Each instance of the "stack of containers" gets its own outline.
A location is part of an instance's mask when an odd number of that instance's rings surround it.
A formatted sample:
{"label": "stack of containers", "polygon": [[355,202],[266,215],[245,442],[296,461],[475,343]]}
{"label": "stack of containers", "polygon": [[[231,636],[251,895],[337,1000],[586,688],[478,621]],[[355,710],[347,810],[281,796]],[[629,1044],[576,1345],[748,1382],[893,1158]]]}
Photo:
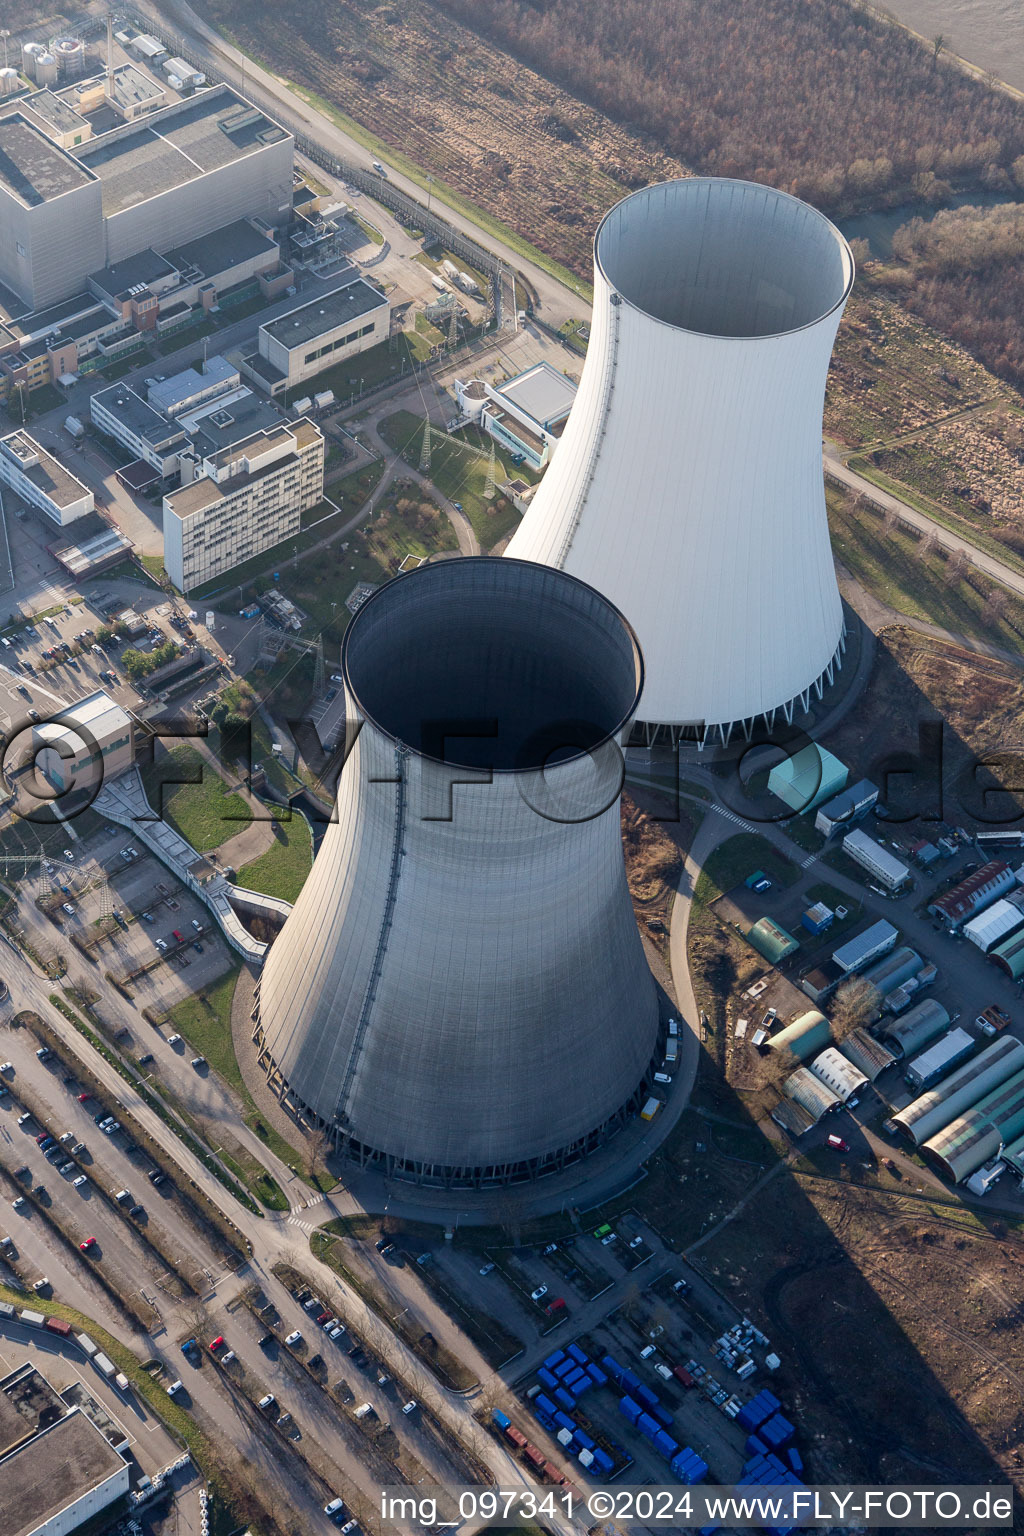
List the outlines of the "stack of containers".
{"label": "stack of containers", "polygon": [[763,1423],[779,1410],[781,1406],[779,1399],[766,1388],[760,1391],[750,1402],[742,1406],[736,1417],[736,1422],[749,1433],[757,1431]]}
{"label": "stack of containers", "polygon": [[767,1446],[770,1451],[777,1453],[786,1447],[794,1437],[795,1427],[781,1413],[777,1412],[760,1425],[757,1432],[758,1436]]}
{"label": "stack of containers", "polygon": [[672,1460],[670,1470],[680,1483],[687,1484],[697,1484],[705,1480],[708,1474],[708,1465],[691,1447],[684,1447]]}

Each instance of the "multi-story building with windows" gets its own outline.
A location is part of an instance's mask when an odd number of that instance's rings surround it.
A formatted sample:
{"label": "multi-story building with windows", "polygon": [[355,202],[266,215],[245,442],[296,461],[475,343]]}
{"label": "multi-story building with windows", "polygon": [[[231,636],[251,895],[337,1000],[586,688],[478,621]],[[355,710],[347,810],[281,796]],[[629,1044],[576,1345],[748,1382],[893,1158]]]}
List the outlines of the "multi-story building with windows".
{"label": "multi-story building with windows", "polygon": [[0,438],[0,485],[6,485],[28,503],[41,511],[52,521],[62,527],[94,510],[94,493],[68,471],[23,429]]}
{"label": "multi-story building with windows", "polygon": [[74,790],[95,790],[134,764],[134,738],[131,718],[106,692],[99,690],[72,704],[51,719],[37,724],[33,729],[36,767],[61,795]]}
{"label": "multi-story building with windows", "polygon": [[273,396],[302,384],[331,367],[388,339],[390,332],[390,305],[387,297],[361,277],[336,290],[260,326],[257,351],[242,360],[242,369]]}
{"label": "multi-story building with windows", "polygon": [[214,450],[191,466],[197,477],[163,499],[164,563],[172,582],[185,594],[299,532],[303,512],[316,504],[323,492],[324,440],[318,426],[304,418],[263,428],[234,443]]}

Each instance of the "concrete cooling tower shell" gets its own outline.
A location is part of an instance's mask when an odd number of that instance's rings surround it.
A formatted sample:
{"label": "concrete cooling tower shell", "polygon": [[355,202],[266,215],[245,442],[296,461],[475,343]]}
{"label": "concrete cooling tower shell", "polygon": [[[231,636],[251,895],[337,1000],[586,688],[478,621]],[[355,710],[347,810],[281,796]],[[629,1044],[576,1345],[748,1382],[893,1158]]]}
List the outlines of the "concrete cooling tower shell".
{"label": "concrete cooling tower shell", "polygon": [[508,549],[511,556],[543,562],[576,575],[607,595],[636,627],[648,675],[640,717],[650,729],[704,723],[708,735],[792,710],[832,678],[845,633],[825,512],[821,448],[824,389],[833,342],[855,272],[850,248],[835,227],[813,208],[768,186],[697,177],[648,187],[627,197],[609,212],[596,233],[593,326],[577,398],[549,469]]}
{"label": "concrete cooling tower shell", "polygon": [[633,630],[605,598],[564,573],[524,562],[483,558],[441,562],[396,579],[368,599],[348,628],[342,655],[351,750],[339,780],[337,811],[302,893],[266,959],[254,1015],[261,1063],[294,1104],[320,1118],[343,1148],[363,1162],[423,1181],[475,1185],[524,1178],[558,1168],[600,1143],[636,1109],[650,1081],[659,1028],[657,1000],[626,886],[619,819],[622,764],[618,741],[634,715],[644,675]]}

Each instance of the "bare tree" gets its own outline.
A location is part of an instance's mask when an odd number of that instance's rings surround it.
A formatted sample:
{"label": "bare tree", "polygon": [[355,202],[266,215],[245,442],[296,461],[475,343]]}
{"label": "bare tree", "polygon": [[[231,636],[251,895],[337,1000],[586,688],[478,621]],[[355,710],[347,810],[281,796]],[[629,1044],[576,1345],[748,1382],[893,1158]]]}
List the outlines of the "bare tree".
{"label": "bare tree", "polygon": [[888,507],[885,512],[883,522],[885,532],[887,536],[891,536],[895,532],[899,525],[899,515],[895,508]]}
{"label": "bare tree", "polygon": [[313,1182],[322,1168],[324,1155],[330,1140],[329,1134],[323,1123],[318,1122],[310,1128],[305,1140],[303,1159],[304,1168],[308,1178]]}
{"label": "bare tree", "polygon": [[983,611],[983,617],[986,621],[993,622],[998,621],[1004,614],[1007,604],[1007,593],[1001,588],[993,587],[987,597]]}
{"label": "bare tree", "polygon": [[880,995],[876,987],[864,977],[855,977],[840,986],[836,992],[831,1011],[832,1034],[836,1041],[840,1041],[854,1029],[869,1022],[878,1013]]}
{"label": "bare tree", "polygon": [[949,587],[958,586],[970,564],[969,557],[964,549],[956,549],[951,552],[947,558],[944,579],[945,584]]}
{"label": "bare tree", "polygon": [[940,32],[935,35],[932,40],[932,51],[933,65],[937,65],[941,54],[949,47],[949,38]]}
{"label": "bare tree", "polygon": [[928,559],[936,549],[938,541],[935,528],[930,524],[920,538],[918,545],[918,554],[921,559]]}

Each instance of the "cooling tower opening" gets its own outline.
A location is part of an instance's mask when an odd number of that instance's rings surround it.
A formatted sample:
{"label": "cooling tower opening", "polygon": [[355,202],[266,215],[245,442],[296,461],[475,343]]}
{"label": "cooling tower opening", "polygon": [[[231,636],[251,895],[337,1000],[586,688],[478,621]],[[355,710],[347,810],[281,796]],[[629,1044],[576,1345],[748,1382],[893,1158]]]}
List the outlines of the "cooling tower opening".
{"label": "cooling tower opening", "polygon": [[387,735],[426,756],[467,767],[527,771],[572,758],[614,736],[634,715],[642,686],[643,666],[635,635],[621,614],[593,589],[557,570],[527,562],[482,557],[445,561],[396,578],[367,601],[347,629],[341,669],[360,712]]}
{"label": "cooling tower opening", "polygon": [[767,186],[739,181],[693,177],[641,189],[615,206],[598,227],[594,259],[611,286],[630,304],[656,320],[684,330],[716,337],[755,338],[792,332],[819,321],[844,302],[852,285],[855,265],[847,242],[827,218],[805,203]]}

